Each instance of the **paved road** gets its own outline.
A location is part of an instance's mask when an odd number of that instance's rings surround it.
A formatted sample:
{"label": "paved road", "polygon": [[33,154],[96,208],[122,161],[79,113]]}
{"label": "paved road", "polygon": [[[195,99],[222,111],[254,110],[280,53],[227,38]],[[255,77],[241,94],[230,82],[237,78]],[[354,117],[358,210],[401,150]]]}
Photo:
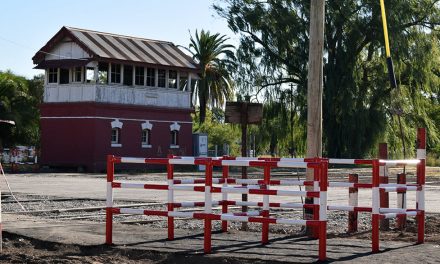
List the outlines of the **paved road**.
{"label": "paved road", "polygon": [[[19,193],[45,195],[63,197],[90,198],[97,199],[105,199],[106,195],[106,184],[105,175],[89,174],[8,174],[7,178],[13,191]],[[165,202],[167,196],[163,191],[128,189],[115,189],[114,200],[151,201]],[[440,185],[428,185],[426,188],[426,208],[428,213],[440,213]],[[330,188],[328,192],[329,205],[348,205],[348,192],[347,188]],[[175,201],[204,201],[204,193],[185,192],[176,192]],[[365,189],[361,189],[359,193],[359,205],[371,206],[371,190]],[[271,202],[300,202],[300,198],[296,197],[271,197]],[[415,191],[408,193],[408,208],[415,208]],[[396,193],[390,193],[390,207],[396,206]],[[1,192],[7,192],[7,188],[4,179],[0,179]],[[221,200],[220,194],[215,194],[214,199]],[[250,200],[256,199],[258,202],[262,197],[250,197]],[[230,195],[234,198],[239,198],[239,195]],[[163,179],[164,177],[154,177]],[[294,190],[299,190],[296,186]],[[160,176],[164,174],[156,174]],[[129,175],[124,177],[130,177]]]}

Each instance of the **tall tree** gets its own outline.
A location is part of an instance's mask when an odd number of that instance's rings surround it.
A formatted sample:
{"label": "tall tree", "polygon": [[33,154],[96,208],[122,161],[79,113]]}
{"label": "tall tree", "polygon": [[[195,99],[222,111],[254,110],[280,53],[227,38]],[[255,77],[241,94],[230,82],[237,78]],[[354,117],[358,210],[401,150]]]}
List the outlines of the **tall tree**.
{"label": "tall tree", "polygon": [[38,94],[42,95],[42,81],[37,77],[30,82],[23,77],[15,75],[12,72],[8,71],[6,72],[0,72],[0,119],[14,120],[15,126],[0,124],[0,147],[8,146],[12,146],[16,144],[26,144],[37,145],[39,140],[39,113],[38,109],[39,99],[35,96]]}
{"label": "tall tree", "polygon": [[[413,99],[418,98],[420,102],[426,99],[434,88],[433,81],[439,79],[438,73],[439,69],[434,63],[429,63],[432,67],[420,67],[409,62],[419,59],[414,48],[419,45],[418,40],[426,38],[432,41],[439,36],[435,34],[440,24],[440,0],[410,0],[406,1],[394,0],[387,0],[389,29],[393,57],[395,58],[396,73],[400,90],[396,90],[389,87],[383,53],[383,40],[379,1],[375,0],[342,0],[326,2],[325,38],[323,123],[324,133],[324,155],[334,157],[360,157],[368,154],[376,143],[385,136],[385,131],[395,118],[395,114],[400,112],[398,100],[405,100],[410,107],[405,113],[408,117],[414,114],[411,122],[406,122],[407,126],[431,125],[428,132],[433,140],[439,133],[439,125],[434,125],[432,115],[424,114],[431,107],[426,104],[419,104]],[[245,58],[255,76],[259,76],[256,89],[278,90],[282,83],[295,83],[297,87],[295,93],[298,112],[303,120],[306,113],[307,103],[304,99],[307,92],[307,75],[308,33],[310,0],[227,0],[214,6],[218,13],[227,20],[230,28],[236,33],[240,34],[239,54],[243,54]],[[424,54],[428,55],[435,50],[434,45],[425,45]],[[425,80],[429,76],[431,82],[429,86],[416,82]],[[421,111],[407,111],[417,106]],[[408,145],[412,143],[411,137],[407,135]],[[412,75],[414,81],[407,82]],[[426,56],[432,62],[435,58]],[[412,91],[412,95],[403,91]]]}
{"label": "tall tree", "polygon": [[206,115],[206,110],[208,106],[216,107],[223,105],[225,101],[231,98],[233,94],[232,83],[230,76],[230,72],[234,65],[233,60],[234,57],[233,46],[225,42],[229,39],[219,34],[212,34],[208,31],[202,30],[199,35],[196,30],[194,38],[191,35],[189,49],[192,54],[195,61],[198,62],[201,69],[200,77],[201,77],[194,93],[197,97],[200,109],[199,122],[201,124],[205,121]]}

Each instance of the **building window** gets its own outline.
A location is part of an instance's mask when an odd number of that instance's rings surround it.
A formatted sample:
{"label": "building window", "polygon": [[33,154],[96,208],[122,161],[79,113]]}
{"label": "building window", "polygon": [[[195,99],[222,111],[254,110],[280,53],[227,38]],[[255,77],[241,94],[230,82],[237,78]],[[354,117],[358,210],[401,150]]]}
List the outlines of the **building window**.
{"label": "building window", "polygon": [[111,147],[122,147],[121,140],[121,130],[123,125],[124,124],[117,119],[111,122]]}
{"label": "building window", "polygon": [[169,70],[168,83],[168,87],[171,88],[177,88],[177,71],[171,70]]}
{"label": "building window", "polygon": [[68,84],[69,82],[70,76],[69,69],[67,69],[61,68],[60,71],[60,78],[59,83],[62,84]]}
{"label": "building window", "polygon": [[120,83],[121,81],[121,65],[119,64],[111,64],[111,83]]}
{"label": "building window", "polygon": [[58,69],[56,68],[49,68],[48,73],[48,83],[58,83]]}
{"label": "building window", "polygon": [[91,83],[95,81],[94,74],[94,70],[96,70],[92,67],[87,67],[86,70],[86,81],[87,83]]}
{"label": "building window", "polygon": [[112,131],[111,137],[111,141],[112,145],[115,144],[120,144],[120,129],[118,128],[113,128]]}
{"label": "building window", "polygon": [[153,68],[147,68],[147,83],[146,85],[151,87],[155,87],[155,69]]}
{"label": "building window", "polygon": [[142,131],[142,137],[141,139],[142,147],[146,148],[151,147],[151,130],[149,129],[145,129],[143,130]]}
{"label": "building window", "polygon": [[179,137],[180,125],[175,122],[174,123],[170,125],[170,129],[171,141],[170,148],[179,148]]}
{"label": "building window", "polygon": [[151,148],[151,133],[153,125],[148,121],[145,122],[141,124],[142,133],[141,138],[141,142],[142,148]]}
{"label": "building window", "polygon": [[82,67],[74,67],[73,72],[73,76],[71,77],[73,77],[72,81],[75,82],[82,82]]}
{"label": "building window", "polygon": [[180,84],[179,85],[179,89],[183,91],[188,91],[188,86],[187,88],[188,82],[188,73],[186,72],[180,72],[180,76],[179,80]]}
{"label": "building window", "polygon": [[166,70],[160,69],[158,71],[158,87],[167,87],[165,86],[166,84]]}
{"label": "building window", "polygon": [[142,85],[143,87],[144,83],[144,67],[138,66],[136,66],[135,69],[135,85]]}
{"label": "building window", "polygon": [[101,84],[108,84],[108,71],[109,65],[108,63],[100,62],[99,61],[98,68],[98,83]]}
{"label": "building window", "polygon": [[124,70],[123,83],[125,85],[132,86],[133,84],[133,66],[129,65],[124,65],[123,70]]}
{"label": "building window", "polygon": [[174,130],[172,131],[171,132],[171,148],[172,148],[177,146],[177,148],[179,144],[178,143],[178,137],[179,131],[175,130]]}

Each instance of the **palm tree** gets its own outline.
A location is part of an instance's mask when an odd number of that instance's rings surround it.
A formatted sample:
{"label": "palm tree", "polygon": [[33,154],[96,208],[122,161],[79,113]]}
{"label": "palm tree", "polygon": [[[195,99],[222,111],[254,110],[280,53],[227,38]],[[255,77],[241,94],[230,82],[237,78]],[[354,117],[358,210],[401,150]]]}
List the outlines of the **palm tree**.
{"label": "palm tree", "polygon": [[196,31],[194,39],[191,35],[190,40],[189,51],[193,54],[193,59],[198,63],[201,69],[200,77],[202,78],[196,83],[198,84],[193,92],[197,97],[200,109],[199,122],[200,124],[204,123],[206,116],[206,110],[208,106],[215,107],[220,107],[224,104],[225,100],[231,99],[233,94],[232,83],[230,75],[230,71],[234,66],[234,54],[232,50],[235,46],[224,43],[229,39],[224,35],[220,35],[219,33],[212,35],[207,31],[202,30],[199,35],[197,31]]}

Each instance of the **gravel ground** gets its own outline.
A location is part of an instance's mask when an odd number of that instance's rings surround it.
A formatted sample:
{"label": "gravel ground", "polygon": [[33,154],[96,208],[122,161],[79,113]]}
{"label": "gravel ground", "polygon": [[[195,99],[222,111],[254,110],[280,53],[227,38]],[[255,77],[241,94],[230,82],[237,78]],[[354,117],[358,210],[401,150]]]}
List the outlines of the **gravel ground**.
{"label": "gravel ground", "polygon": [[[145,263],[205,263],[206,259],[201,257],[187,258],[177,257],[172,254],[161,254],[143,251],[128,251],[112,249],[101,246],[85,247],[52,243],[19,236],[5,232],[4,237],[4,249],[0,257],[0,263]],[[105,219],[105,200],[79,199],[69,199],[51,196],[31,195],[24,193],[19,193],[15,196],[21,201],[26,210],[36,217],[44,221],[90,221],[104,223]],[[370,239],[371,218],[369,213],[359,213],[358,226],[358,232],[353,234],[347,234],[347,213],[330,211],[328,215],[328,237]],[[152,216],[126,215],[114,215],[114,222],[138,225],[145,225],[152,228],[166,228],[166,219]],[[407,221],[407,228],[402,231],[392,228],[388,231],[381,231],[381,240],[398,240],[408,242],[416,241],[417,226],[413,218],[409,217]],[[426,216],[426,241],[440,246],[440,214],[431,214]],[[151,176],[126,174],[117,178],[122,181],[163,181],[165,174],[155,174]],[[176,217],[175,226],[179,229],[199,231],[203,229],[203,222],[199,220],[181,220]],[[2,210],[4,214],[21,212],[21,208],[8,194],[2,194]],[[298,234],[302,231],[300,226],[294,226],[270,225],[270,232],[281,234]],[[271,209],[271,213],[280,218],[302,219],[302,210],[277,210]],[[165,205],[152,201],[143,201],[148,205],[132,207],[155,210],[166,210]],[[350,172],[359,173],[360,182],[369,182],[371,178],[367,177],[370,170],[361,168]],[[331,180],[340,180],[347,176],[339,176],[345,173],[344,169],[333,169],[329,175]],[[273,179],[279,179],[287,176],[297,178],[296,173],[277,171],[273,173]],[[254,261],[240,260],[210,260],[211,264],[218,263],[259,263]],[[429,177],[427,185],[440,185],[440,177]],[[249,232],[261,232],[261,224],[251,224],[249,226]],[[203,177],[203,173],[185,173],[179,174],[185,178],[192,177]],[[232,230],[241,230],[241,223],[235,222],[230,222],[228,227]],[[115,205],[131,205],[140,203],[130,201],[116,200]],[[256,178],[261,177],[261,171],[255,170],[250,172],[249,178]],[[408,182],[415,180],[412,171],[408,171]],[[213,229],[220,229],[220,221],[213,221]],[[75,208],[94,208],[94,210],[75,210]],[[440,175],[440,169],[435,169],[433,174]],[[394,227],[394,221],[390,221],[390,226]],[[297,173],[302,178],[302,171]],[[238,213],[239,207],[230,211],[236,210]],[[220,172],[216,172],[217,178]],[[215,212],[220,209],[214,208]],[[87,177],[97,177],[92,175]]]}
{"label": "gravel ground", "polygon": [[[101,200],[72,200],[55,197],[20,194],[16,194],[17,199],[21,201],[26,210],[36,217],[50,221],[65,221],[84,220],[98,222],[105,222],[105,201]],[[359,213],[358,222],[358,233],[347,235],[348,214],[346,212],[330,211],[328,214],[328,233],[330,237],[362,237],[362,234],[371,229],[371,217],[369,213]],[[120,223],[140,225],[147,225],[154,228],[166,228],[167,225],[166,218],[154,216],[136,215],[114,215],[114,222]],[[394,224],[394,220],[390,221],[391,230],[387,232],[391,234],[397,234],[400,236],[396,237],[391,235],[390,239],[396,240],[411,241],[412,236],[416,231],[416,224],[413,218],[409,217],[407,220],[407,228],[402,232],[393,228]],[[436,237],[440,231],[440,215],[437,214],[427,215],[426,221],[427,237],[431,237]],[[302,219],[304,213],[300,210],[290,209],[271,209],[271,216],[279,218],[296,219]],[[175,218],[175,227],[180,229],[199,230],[203,229],[203,221],[191,219],[183,219]],[[270,225],[270,232],[281,234],[293,234],[301,232],[302,226]],[[22,212],[21,207],[13,201],[12,197],[8,196],[2,198],[2,207],[3,213],[13,213]],[[130,208],[139,208],[153,210],[166,210],[165,204],[150,201],[146,201],[144,206],[134,206]],[[261,224],[250,223],[248,227],[250,232],[261,232]],[[233,230],[241,230],[241,222],[229,222],[229,228]],[[115,201],[115,206],[122,205],[137,205],[140,204],[129,201]],[[221,221],[213,221],[213,229],[221,229]],[[231,212],[240,212],[240,207],[232,207]],[[220,213],[220,207],[214,207],[214,212]],[[182,210],[193,210],[193,208],[179,209]],[[94,210],[87,210],[84,208],[91,208]],[[250,208],[250,210],[255,210],[258,208]],[[194,210],[202,210],[200,207]],[[386,234],[383,238],[387,238]]]}

